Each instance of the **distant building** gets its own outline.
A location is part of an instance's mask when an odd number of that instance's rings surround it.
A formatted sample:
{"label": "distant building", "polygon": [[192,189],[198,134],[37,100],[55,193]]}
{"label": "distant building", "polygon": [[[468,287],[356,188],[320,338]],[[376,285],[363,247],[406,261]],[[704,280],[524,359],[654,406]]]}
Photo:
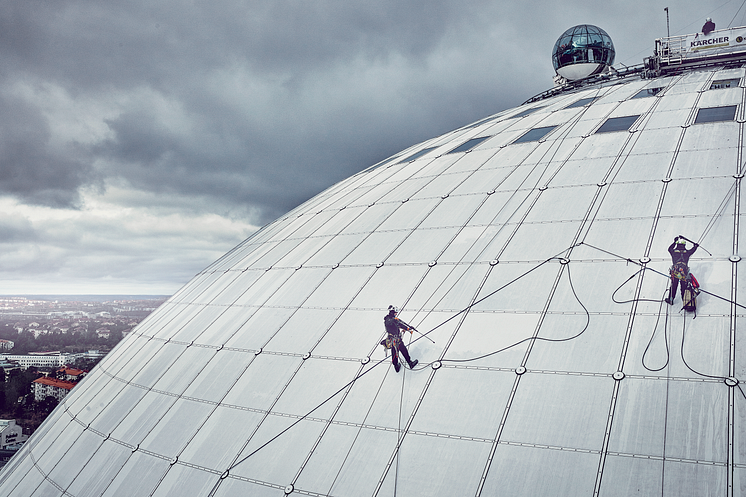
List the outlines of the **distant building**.
{"label": "distant building", "polygon": [[21,367],[18,362],[6,360],[5,358],[0,357],[0,368],[1,368],[7,373],[13,370],[21,369]]}
{"label": "distant building", "polygon": [[60,401],[69,393],[76,384],[70,381],[61,380],[44,377],[36,379],[33,383],[34,399],[37,401],[43,401],[46,397],[51,396]]}
{"label": "distant building", "polygon": [[29,436],[23,435],[21,426],[17,425],[15,420],[0,420],[0,449],[7,449],[8,447],[16,445],[27,440]]}
{"label": "distant building", "polygon": [[73,382],[77,382],[81,380],[87,374],[86,371],[80,370],[81,369],[63,367],[57,371],[64,375],[64,380]]}
{"label": "distant building", "polygon": [[14,346],[14,342],[9,340],[1,339],[0,340],[0,350],[11,350]]}
{"label": "distant building", "polygon": [[18,355],[4,354],[0,355],[0,360],[16,361],[23,369],[33,366],[43,368],[58,368],[64,366],[65,364],[72,363],[79,358],[86,354],[65,354],[58,352],[45,352],[43,353],[31,353],[27,355]]}

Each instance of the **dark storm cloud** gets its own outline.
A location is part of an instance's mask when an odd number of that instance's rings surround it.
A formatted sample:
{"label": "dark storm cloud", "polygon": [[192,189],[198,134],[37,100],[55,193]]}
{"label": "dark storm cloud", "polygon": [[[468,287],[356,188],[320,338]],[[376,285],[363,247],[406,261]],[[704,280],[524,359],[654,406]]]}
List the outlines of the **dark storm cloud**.
{"label": "dark storm cloud", "polygon": [[[463,81],[461,91],[454,91],[453,80],[460,68],[430,60],[441,49],[465,44],[458,58],[467,61],[484,42],[470,39],[471,32],[490,28],[484,14],[496,13],[493,1],[475,0],[465,2],[412,0],[365,3],[344,1],[202,2],[99,2],[73,0],[57,2],[0,2],[0,53],[8,63],[0,70],[5,86],[25,75],[60,86],[74,99],[147,90],[179,110],[189,130],[162,119],[161,110],[144,102],[121,102],[118,114],[103,120],[112,132],[104,141],[82,145],[68,143],[67,150],[44,150],[45,124],[40,112],[27,103],[26,118],[35,128],[4,155],[27,173],[0,187],[26,201],[63,206],[75,205],[79,187],[95,179],[94,167],[103,177],[123,177],[135,187],[151,191],[214,196],[224,202],[249,205],[260,223],[267,222],[329,185],[415,142],[516,102],[490,86]],[[237,77],[250,90],[240,89],[243,95],[232,95],[223,78]],[[18,163],[21,154],[34,168]]]}
{"label": "dark storm cloud", "polygon": [[[452,27],[473,18],[481,1],[458,5],[451,2],[384,2],[367,5],[341,2],[268,2],[262,6],[204,4],[165,11],[162,5],[143,13],[143,24],[152,23],[151,29],[138,28],[134,37],[127,30],[115,31],[129,49],[110,48],[114,60],[99,64],[104,72],[112,66],[120,67],[120,79],[109,81],[117,86],[129,81],[148,85],[184,106],[185,114],[199,121],[199,135],[175,137],[150,108],[128,111],[107,123],[115,134],[102,148],[107,158],[120,165],[117,173],[140,188],[212,195],[257,207],[262,224],[342,178],[431,133],[448,129],[448,111],[424,123],[410,122],[403,133],[390,134],[391,117],[373,112],[363,102],[369,95],[348,87],[343,68],[336,78],[334,72],[354,58],[383,61],[394,53],[415,67],[422,64]],[[231,95],[215,96],[204,84],[214,69],[240,70],[259,84],[265,92],[245,97],[274,101],[270,107],[234,109],[225,104]],[[386,108],[393,115],[404,113],[402,121],[419,116],[414,109],[438,98],[447,103],[443,89],[430,88],[429,99],[417,94],[398,108]],[[319,92],[319,85],[337,86],[341,92],[356,94],[342,109],[328,101],[341,96]],[[368,90],[394,93],[387,85],[401,85],[401,81],[389,81],[384,74],[370,74],[381,81]],[[132,52],[142,54],[138,66],[127,58]],[[120,26],[132,26],[134,22],[121,22]]]}
{"label": "dark storm cloud", "polygon": [[51,134],[47,120],[38,109],[13,96],[0,96],[0,193],[14,195],[28,203],[67,208],[75,207],[79,199],[78,191],[79,187],[95,180],[96,176],[91,166],[79,158],[80,151],[72,144],[57,151],[50,142]]}
{"label": "dark storm cloud", "polygon": [[[551,48],[558,35],[575,24],[590,23],[604,28],[615,41],[618,61],[632,66],[651,53],[654,39],[666,33],[663,1],[596,4],[585,2],[508,2],[489,0],[383,0],[372,2],[343,0],[189,1],[0,0],[0,207],[27,222],[0,226],[7,237],[0,275],[22,282],[26,271],[87,285],[87,276],[147,282],[160,281],[171,290],[253,231],[338,181],[416,143],[513,106],[552,86]],[[695,31],[709,14],[723,27],[741,5],[734,4],[723,14],[689,0],[670,7],[672,33]]]}
{"label": "dark storm cloud", "polygon": [[[245,2],[227,1],[98,2],[81,0],[46,2],[32,0],[27,2],[6,1],[0,4],[1,53],[17,67],[87,86],[149,82],[155,85],[173,83],[172,77],[198,76],[205,71],[238,60],[244,60],[260,71],[290,71],[295,75],[335,63],[341,58],[354,57],[362,52],[368,57],[387,57],[392,50],[417,60],[428,53],[450,27],[471,19],[489,2],[482,0],[458,3],[445,0],[380,1],[367,4],[342,0]],[[194,71],[191,75],[181,72],[189,68]]]}

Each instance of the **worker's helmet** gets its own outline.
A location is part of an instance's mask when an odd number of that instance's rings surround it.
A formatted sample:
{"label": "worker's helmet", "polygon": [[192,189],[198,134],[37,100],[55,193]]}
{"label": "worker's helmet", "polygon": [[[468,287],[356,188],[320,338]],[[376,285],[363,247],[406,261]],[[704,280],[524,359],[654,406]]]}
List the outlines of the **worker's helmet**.
{"label": "worker's helmet", "polygon": [[393,305],[389,305],[388,310],[390,314],[394,314],[398,313],[398,309],[394,306]]}
{"label": "worker's helmet", "polygon": [[686,240],[685,240],[681,238],[679,238],[676,243],[679,245],[684,245],[686,244]]}
{"label": "worker's helmet", "polygon": [[706,22],[712,22],[712,18],[708,17],[706,18]]}

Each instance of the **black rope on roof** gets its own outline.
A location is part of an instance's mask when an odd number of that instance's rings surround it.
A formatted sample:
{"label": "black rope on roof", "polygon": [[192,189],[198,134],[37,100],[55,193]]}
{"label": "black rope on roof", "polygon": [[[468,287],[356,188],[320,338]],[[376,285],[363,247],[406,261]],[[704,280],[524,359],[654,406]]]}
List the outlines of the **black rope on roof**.
{"label": "black rope on roof", "polygon": [[[499,288],[482,297],[414,340],[410,341],[410,345],[454,319],[476,305],[491,297],[532,272],[553,260],[561,260],[567,267],[568,281],[574,296],[586,313],[586,324],[580,332],[572,336],[559,339],[552,339],[540,337],[529,337],[508,346],[484,355],[473,358],[460,360],[454,359],[444,359],[440,362],[466,362],[478,360],[498,353],[528,341],[566,342],[578,338],[588,329],[590,322],[590,314],[588,310],[579,298],[572,282],[568,260],[561,258],[558,254],[543,261]],[[358,375],[335,392],[307,413],[256,449],[232,465],[224,473],[225,477],[234,468],[254,455],[288,431],[347,388],[360,378],[384,362],[388,360],[386,356]],[[668,278],[668,276],[641,263],[632,259],[621,256],[584,242],[580,242],[560,252],[562,254],[582,244],[608,254],[625,261],[641,266],[640,270],[616,289],[614,294],[633,277],[647,270]],[[721,376],[709,375],[694,370],[686,361],[684,354],[685,324],[682,333],[681,356],[684,364],[690,371],[699,376],[723,380],[728,378]],[[648,368],[644,363],[644,359],[653,337],[652,336],[643,356],[643,366],[650,371],[660,371],[668,365],[668,342],[666,342],[667,354],[666,364],[657,370]],[[703,292],[746,309],[746,307],[730,300],[703,290]],[[746,400],[746,393],[739,383],[735,384]],[[612,295],[612,299],[618,303],[624,303],[632,301],[623,301],[617,302]],[[426,365],[421,368],[414,369],[418,371],[425,369]],[[638,299],[652,301],[651,299]]]}
{"label": "black rope on roof", "polygon": [[[694,374],[703,377],[722,380],[727,380],[730,378],[719,375],[709,375],[698,371],[692,368],[687,362],[684,353],[686,315],[684,315],[684,327],[682,330],[682,340],[680,352],[683,364]],[[647,270],[665,277],[669,278],[670,276],[648,267],[641,263],[630,258],[626,258],[595,246],[580,242],[592,248],[608,254],[625,261],[641,266],[641,269],[632,276],[633,277]],[[746,308],[746,307],[731,300],[706,291],[700,288],[700,292],[707,294],[725,301],[739,307]],[[668,357],[665,365],[661,368],[656,370],[648,368],[644,363],[644,359],[653,337],[652,336],[643,355],[643,366],[650,371],[658,371],[664,368],[668,363]],[[735,384],[746,400],[746,394],[740,384],[740,381]],[[631,279],[631,277],[619,286],[614,294]],[[628,303],[633,301],[617,301],[612,297],[615,303]],[[650,299],[638,299],[638,301],[658,301]],[[668,356],[668,344],[666,341]]]}
{"label": "black rope on roof", "polygon": [[[636,260],[619,255],[581,241],[578,245],[585,245],[589,247],[613,256],[621,260],[640,266],[642,271],[650,271],[666,278],[670,278],[670,276],[652,268],[648,267],[644,264]],[[699,291],[739,307],[746,309],[746,306],[738,303],[729,299],[705,290],[700,287]]]}
{"label": "black rope on roof", "polygon": [[[558,342],[565,342],[573,340],[584,334],[588,329],[590,322],[590,313],[578,296],[571,279],[569,261],[566,265],[567,271],[566,271],[571,290],[575,298],[583,309],[586,315],[586,322],[580,332],[568,337],[556,339],[534,336],[528,337],[512,344],[492,352],[476,357],[465,359],[443,359],[438,362],[469,362],[479,360],[499,353],[526,342],[535,341]],[[423,369],[433,363],[430,363],[419,369]]]}
{"label": "black rope on roof", "polygon": [[669,335],[668,334],[668,321],[669,311],[667,306],[665,313],[666,317],[664,323],[664,341],[666,348],[666,359],[664,365],[658,368],[650,368],[645,362],[646,355],[651,347],[656,334],[661,315],[663,312],[663,304],[667,289],[666,290],[660,300],[660,304],[655,326],[654,327],[653,332],[643,353],[641,361],[643,367],[647,370],[653,372],[657,372],[662,370],[667,367],[670,361]]}
{"label": "black rope on roof", "polygon": [[[389,358],[385,357],[375,363],[369,368],[356,376],[308,412],[273,437],[244,457],[231,465],[223,474],[227,476],[231,470],[254,455],[302,421],[350,386],[357,380],[371,371],[384,362]],[[448,319],[409,343],[413,343],[465,312],[472,307],[490,297],[544,265],[553,260],[561,260],[560,256],[553,256],[540,263],[484,297],[478,300]],[[560,252],[560,254],[564,253],[572,248],[572,246]]]}

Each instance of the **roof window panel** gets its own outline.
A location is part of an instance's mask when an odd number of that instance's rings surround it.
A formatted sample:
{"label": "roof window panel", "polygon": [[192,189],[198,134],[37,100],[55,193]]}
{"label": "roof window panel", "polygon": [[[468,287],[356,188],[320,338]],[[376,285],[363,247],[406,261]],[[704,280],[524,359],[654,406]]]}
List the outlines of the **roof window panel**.
{"label": "roof window panel", "polygon": [[498,118],[500,116],[494,116],[492,117],[486,118],[469,125],[463,128],[461,128],[465,130],[469,129],[485,124]]}
{"label": "roof window panel", "polygon": [[518,118],[523,117],[539,110],[545,107],[543,107],[542,105],[542,107],[538,107],[527,109],[513,116],[510,117],[514,118]]}
{"label": "roof window panel", "polygon": [[633,96],[630,98],[632,99],[649,97],[657,95],[664,88],[660,87],[657,87],[653,88],[645,88],[641,90]]}
{"label": "roof window panel", "polygon": [[448,152],[449,154],[469,151],[490,137],[488,135],[483,137],[479,137],[471,139],[459,146]]}
{"label": "roof window panel", "polygon": [[589,98],[584,98],[577,101],[565,107],[565,109],[567,109],[581,107],[585,106],[593,102],[596,98],[594,97],[587,97]]}
{"label": "roof window panel", "polygon": [[734,120],[737,106],[735,104],[730,106],[700,108],[695,119],[695,124],[699,123],[703,123],[725,121],[730,121]]}
{"label": "roof window panel", "polygon": [[409,162],[423,156],[438,147],[431,147],[419,151],[409,156],[401,161],[399,162],[402,163]]}
{"label": "roof window panel", "polygon": [[740,78],[733,78],[727,79],[717,80],[713,81],[709,89],[722,89],[726,88],[737,87],[740,82]]}
{"label": "roof window panel", "polygon": [[633,115],[631,116],[627,116],[610,118],[595,132],[598,133],[621,131],[625,131],[629,130],[631,126],[635,123],[640,116],[638,115]]}
{"label": "roof window panel", "polygon": [[550,126],[546,127],[535,128],[530,130],[513,142],[514,143],[519,143],[535,141],[539,140],[545,136],[554,129],[557,127],[555,126]]}

